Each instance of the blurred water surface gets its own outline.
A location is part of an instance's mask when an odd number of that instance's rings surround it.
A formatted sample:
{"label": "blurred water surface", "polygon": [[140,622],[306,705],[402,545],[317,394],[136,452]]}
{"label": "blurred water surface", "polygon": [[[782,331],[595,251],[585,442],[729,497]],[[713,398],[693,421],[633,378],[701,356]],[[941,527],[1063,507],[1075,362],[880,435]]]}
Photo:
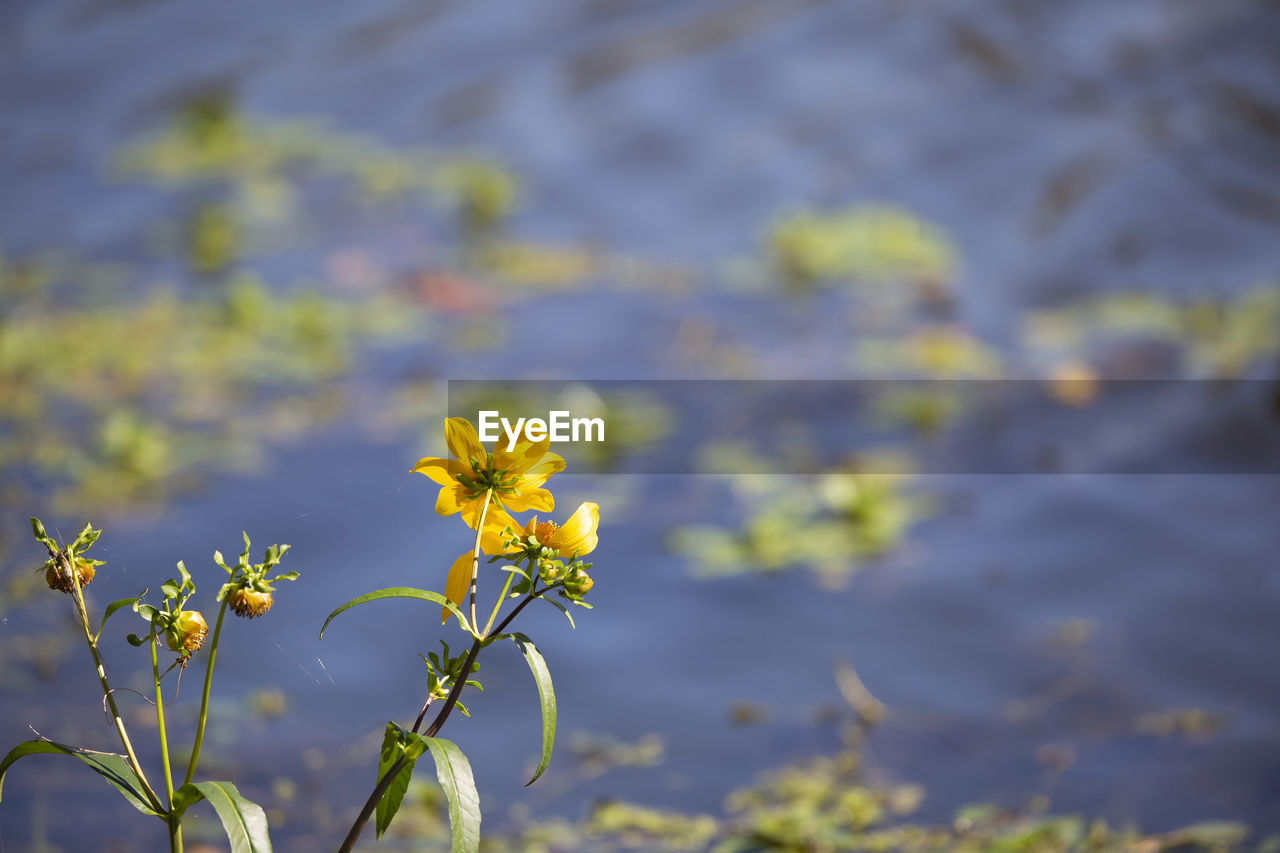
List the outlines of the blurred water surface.
{"label": "blurred water surface", "polygon": [[[437,635],[432,611],[390,601],[348,614],[317,640],[323,615],[358,592],[409,583],[435,587],[467,538],[461,524],[433,516],[434,488],[407,468],[437,442],[445,378],[842,378],[877,373],[861,344],[938,326],[980,342],[1005,376],[1037,376],[1054,361],[1026,342],[1028,313],[1132,289],[1172,302],[1274,291],[1280,268],[1280,7],[1256,0],[1044,4],[1014,0],[959,2],[369,2],[349,4],[55,0],[6,3],[0,40],[0,253],[70,271],[64,299],[125,314],[159,282],[190,300],[221,300],[231,273],[251,270],[273,295],[319,280],[339,295],[392,294],[387,341],[362,326],[326,373],[304,352],[297,369],[258,388],[252,364],[195,410],[267,438],[225,458],[218,442],[169,486],[118,502],[110,485],[49,507],[41,487],[64,476],[5,459],[5,577],[24,577],[38,557],[22,528],[29,513],[77,529],[85,516],[105,527],[98,604],[156,586],[179,558],[213,589],[212,550],[289,541],[301,581],[283,590],[268,620],[234,625],[225,642],[208,775],[224,772],[271,809],[282,850],[328,850],[372,781],[376,737],[387,718],[411,719],[424,689],[417,657]],[[838,747],[839,733],[818,711],[840,705],[832,663],[847,657],[891,713],[867,747],[878,773],[926,786],[924,815],[941,820],[974,799],[1022,804],[1031,791],[1051,794],[1055,807],[1166,829],[1194,819],[1244,819],[1261,835],[1280,830],[1280,683],[1276,678],[1280,482],[1274,476],[954,475],[917,481],[935,506],[886,557],[842,585],[809,570],[697,578],[668,535],[677,525],[740,525],[744,513],[721,478],[572,475],[560,475],[559,515],[592,498],[604,508],[593,610],[570,627],[550,608],[528,620],[557,680],[561,732],[664,739],[666,761],[575,784],[567,748],[546,780],[524,791],[521,762],[535,754],[536,704],[523,662],[495,653],[480,672],[487,689],[447,731],[470,754],[494,830],[514,803],[573,817],[600,795],[716,813],[726,793],[763,770]],[[787,287],[762,258],[776,218],[796,209],[835,210],[866,201],[908,212],[940,230],[955,255],[942,280],[874,288]],[[583,275],[502,274],[470,260],[475,238],[446,204],[374,192],[378,159],[417,146],[501,162],[521,187],[500,234],[522,246],[555,247],[560,265],[594,258]],[[66,620],[43,603],[6,601],[0,624],[4,661],[0,729],[6,744],[40,733],[110,748],[82,652],[30,649]],[[320,120],[313,135],[346,134],[306,166],[166,178],[122,167],[119,152],[194,103],[256,122]],[[64,849],[155,843],[96,778],[24,761],[6,787],[0,842],[16,851],[42,835]],[[1223,716],[1220,730],[1155,737],[1143,716],[1192,707]],[[1146,376],[1196,374],[1165,348],[1138,352]],[[128,687],[136,653],[114,636],[105,652]],[[764,709],[759,725],[728,726],[727,710],[741,700]],[[40,818],[42,806],[67,795],[89,819]],[[1133,354],[1084,348],[1085,361],[1128,370]],[[1272,333],[1245,374],[1274,377]],[[32,432],[11,453],[67,454]],[[1073,758],[1059,776],[1044,759],[1046,746]],[[88,346],[47,332],[49,348]],[[224,213],[236,239],[219,242]],[[166,458],[196,453],[179,440]],[[190,671],[180,695],[197,701]],[[363,193],[340,188],[355,173]]]}

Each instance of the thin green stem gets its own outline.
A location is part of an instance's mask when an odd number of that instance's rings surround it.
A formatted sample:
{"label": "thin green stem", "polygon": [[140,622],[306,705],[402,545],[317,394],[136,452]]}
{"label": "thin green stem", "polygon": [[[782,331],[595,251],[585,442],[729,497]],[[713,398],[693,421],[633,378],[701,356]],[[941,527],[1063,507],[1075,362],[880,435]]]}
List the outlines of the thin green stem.
{"label": "thin green stem", "polygon": [[147,779],[138,759],[115,701],[105,673],[105,668],[91,629],[80,583],[71,559],[62,554],[58,554],[54,556],[59,562],[59,570],[67,572],[70,576],[73,587],[75,605],[88,647],[92,657],[108,709],[125,752],[130,768],[136,776],[151,807],[158,812],[164,812],[165,808]]}
{"label": "thin green stem", "polygon": [[150,655],[152,664],[157,726],[161,755],[166,797],[171,804],[174,789],[167,740],[167,731],[165,723],[164,706],[160,674],[158,664],[157,640],[154,634],[150,637]]}
{"label": "thin green stem", "polygon": [[500,594],[494,604],[485,626],[482,636],[487,637],[500,610],[502,605],[506,600],[514,579],[516,573],[508,571],[506,580]]}
{"label": "thin green stem", "polygon": [[169,805],[168,824],[170,849],[171,853],[182,853],[181,824],[180,817],[173,810],[174,791],[164,712],[164,700],[158,663],[157,640],[153,632],[150,641],[150,654],[153,671],[153,679],[157,725],[165,787],[166,798]]}
{"label": "thin green stem", "polygon": [[485,498],[477,527],[473,555],[473,564],[469,590],[470,610],[469,616],[472,632],[477,628],[476,603],[479,563],[484,526],[487,515],[487,511],[492,500],[493,490],[488,488],[485,494]]}
{"label": "thin green stem", "polygon": [[219,644],[221,630],[228,602],[224,596],[216,620],[207,662],[196,732],[190,756],[184,776],[184,784],[190,784],[194,779],[202,748],[207,720],[213,672]]}
{"label": "thin green stem", "polygon": [[[393,780],[404,766],[408,759],[403,756],[393,763],[378,781],[339,849],[338,853],[351,853],[363,830]],[[441,710],[425,732],[423,737],[434,737],[446,722],[470,673],[475,660],[485,643],[482,638],[476,637],[467,658]],[[550,587],[540,590],[530,589],[529,594],[517,604],[495,629],[495,633],[500,634],[528,603],[542,596]],[[425,706],[411,731],[417,733],[425,713]]]}

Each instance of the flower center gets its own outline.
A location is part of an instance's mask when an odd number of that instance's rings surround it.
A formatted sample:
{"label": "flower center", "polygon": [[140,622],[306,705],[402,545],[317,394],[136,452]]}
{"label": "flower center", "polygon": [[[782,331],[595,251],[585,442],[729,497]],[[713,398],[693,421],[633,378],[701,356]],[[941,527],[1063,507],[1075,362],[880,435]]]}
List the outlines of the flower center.
{"label": "flower center", "polygon": [[471,492],[471,496],[477,496],[488,490],[492,490],[497,495],[517,493],[516,484],[519,480],[518,473],[507,469],[499,469],[494,467],[494,455],[490,452],[484,460],[474,457],[469,460],[471,467],[470,475],[459,473],[456,479]]}

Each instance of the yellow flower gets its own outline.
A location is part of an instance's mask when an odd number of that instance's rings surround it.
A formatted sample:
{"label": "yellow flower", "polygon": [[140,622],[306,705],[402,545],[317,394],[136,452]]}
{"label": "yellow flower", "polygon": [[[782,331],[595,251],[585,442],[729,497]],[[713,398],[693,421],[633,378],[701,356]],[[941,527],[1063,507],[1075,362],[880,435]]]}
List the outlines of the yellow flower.
{"label": "yellow flower", "polygon": [[513,451],[506,451],[501,442],[491,454],[481,445],[473,426],[465,418],[447,418],[446,423],[446,442],[453,459],[423,457],[411,470],[423,474],[441,486],[436,505],[437,513],[445,516],[460,512],[464,521],[473,529],[477,528],[485,503],[486,492],[492,490],[494,506],[517,512],[529,510],[548,511],[554,508],[554,499],[550,492],[542,487],[548,478],[564,468],[564,458],[548,451],[549,439],[533,442],[526,439],[519,442]]}
{"label": "yellow flower", "polygon": [[535,516],[524,526],[522,539],[527,542],[533,539],[540,545],[554,550],[561,559],[568,559],[576,556],[583,556],[594,550],[598,543],[599,507],[595,502],[583,502],[562,526],[550,521],[541,521]]}
{"label": "yellow flower", "polygon": [[[536,540],[538,547],[552,549],[559,558],[566,559],[587,554],[594,550],[598,542],[599,507],[595,502],[585,502],[561,525],[548,521],[539,521],[535,515],[523,527],[501,508],[490,508],[481,537],[481,550],[484,554],[518,556]],[[460,607],[469,592],[474,556],[471,550],[460,555],[451,566],[446,580],[445,595],[451,602]],[[509,528],[517,541],[508,546],[506,540],[510,538],[503,532]],[[441,616],[442,625],[450,615],[448,608],[442,607]]]}

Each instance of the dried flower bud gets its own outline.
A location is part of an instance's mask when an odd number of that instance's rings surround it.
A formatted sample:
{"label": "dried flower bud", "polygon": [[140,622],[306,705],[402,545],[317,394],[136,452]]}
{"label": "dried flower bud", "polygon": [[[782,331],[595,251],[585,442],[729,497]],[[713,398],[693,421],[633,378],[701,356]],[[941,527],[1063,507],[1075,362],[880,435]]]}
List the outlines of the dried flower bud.
{"label": "dried flower bud", "polygon": [[208,633],[208,626],[200,611],[188,610],[183,610],[165,632],[165,644],[172,651],[189,656],[198,650],[202,645]]}
{"label": "dried flower bud", "polygon": [[257,616],[261,616],[271,609],[273,602],[272,593],[243,588],[236,588],[227,594],[227,602],[234,613],[238,616],[252,619]]}
{"label": "dried flower bud", "polygon": [[[75,586],[69,575],[65,575],[60,569],[56,561],[51,561],[45,572],[45,581],[51,589],[67,593],[74,593]],[[81,587],[87,586],[93,581],[96,571],[94,566],[88,561],[76,559],[75,564],[76,576]]]}

